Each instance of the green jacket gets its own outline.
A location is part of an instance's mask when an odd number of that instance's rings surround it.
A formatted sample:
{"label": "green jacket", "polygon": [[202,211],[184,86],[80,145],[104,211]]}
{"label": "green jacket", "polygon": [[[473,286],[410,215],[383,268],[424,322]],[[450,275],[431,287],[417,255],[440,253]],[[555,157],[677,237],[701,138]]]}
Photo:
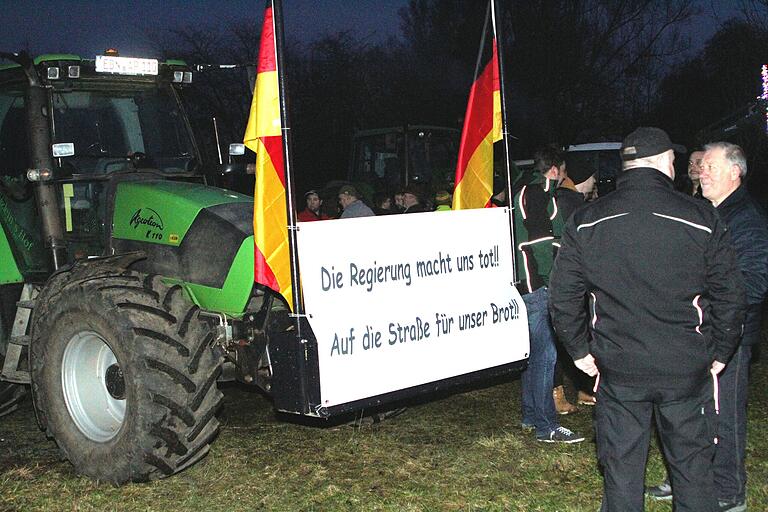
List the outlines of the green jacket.
{"label": "green jacket", "polygon": [[548,284],[549,277],[562,233],[564,224],[555,200],[556,180],[546,180],[542,174],[535,172],[521,176],[516,186],[517,190],[513,198],[515,247],[518,286],[522,293],[528,293]]}

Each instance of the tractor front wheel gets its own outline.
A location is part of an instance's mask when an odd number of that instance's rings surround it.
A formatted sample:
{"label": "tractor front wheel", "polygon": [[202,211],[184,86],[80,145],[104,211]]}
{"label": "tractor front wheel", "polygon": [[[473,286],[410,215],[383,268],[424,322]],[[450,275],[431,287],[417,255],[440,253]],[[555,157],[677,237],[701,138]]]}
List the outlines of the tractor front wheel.
{"label": "tractor front wheel", "polygon": [[35,312],[31,342],[33,398],[40,422],[78,472],[99,480],[117,483],[157,479],[176,473],[196,462],[206,454],[219,426],[215,414],[222,396],[216,385],[221,359],[218,349],[212,346],[213,334],[208,324],[200,319],[198,308],[189,302],[180,286],[164,285],[159,278],[131,272],[118,275],[92,276],[69,283],[47,298]]}

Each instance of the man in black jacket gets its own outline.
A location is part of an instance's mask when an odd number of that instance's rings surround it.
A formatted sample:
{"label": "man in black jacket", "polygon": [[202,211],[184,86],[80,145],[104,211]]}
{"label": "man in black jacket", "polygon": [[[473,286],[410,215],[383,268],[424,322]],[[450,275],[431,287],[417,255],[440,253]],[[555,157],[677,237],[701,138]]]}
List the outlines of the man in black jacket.
{"label": "man in black jacket", "polygon": [[[623,141],[624,171],[617,181],[617,191],[581,208],[569,219],[550,281],[550,305],[557,334],[581,370],[599,377],[595,424],[599,460],[604,472],[603,512],[643,511],[643,482],[653,412],[669,465],[677,511],[718,511],[718,501],[713,490],[714,420],[713,380],[728,361],[739,339],[744,312],[744,289],[725,226],[710,205],[674,191],[674,151],[685,150],[672,144],[665,132],[657,128],[638,128]],[[584,308],[585,297],[589,305],[589,315]]]}
{"label": "man in black jacket", "polygon": [[749,364],[752,347],[760,340],[760,316],[761,306],[768,290],[768,220],[764,211],[749,195],[742,181],[747,172],[746,157],[740,147],[726,142],[705,145],[701,179],[702,195],[713,204],[728,227],[736,255],[740,272],[744,279],[748,307],[744,324],[744,331],[739,347],[720,378],[721,414],[718,423],[719,443],[716,452],[714,466],[715,484],[719,499],[723,505],[720,509],[736,512],[746,509],[745,495],[746,487],[745,453],[746,445],[746,412]]}
{"label": "man in black jacket", "polygon": [[[748,193],[742,180],[747,171],[746,157],[739,146],[726,142],[717,142],[705,146],[700,170],[702,195],[711,202],[727,225],[736,255],[739,269],[744,279],[748,307],[740,344],[720,377],[720,414],[718,418],[718,442],[714,462],[714,479],[721,512],[742,512],[746,510],[746,480],[745,457],[747,428],[746,417],[749,366],[752,348],[760,340],[760,310],[768,289],[768,220],[764,211]],[[649,496],[659,499],[672,496],[672,488],[666,483],[647,489]]]}

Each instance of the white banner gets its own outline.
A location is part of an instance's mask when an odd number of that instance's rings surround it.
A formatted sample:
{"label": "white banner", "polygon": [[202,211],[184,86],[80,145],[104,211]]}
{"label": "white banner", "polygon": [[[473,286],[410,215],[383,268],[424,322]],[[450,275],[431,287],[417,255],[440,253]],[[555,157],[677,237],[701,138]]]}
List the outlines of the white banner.
{"label": "white banner", "polygon": [[514,283],[512,255],[507,208],[486,209],[395,215],[299,223],[298,240],[299,260],[306,313],[318,343],[321,404],[328,407],[517,361],[527,357],[529,348],[526,310]]}

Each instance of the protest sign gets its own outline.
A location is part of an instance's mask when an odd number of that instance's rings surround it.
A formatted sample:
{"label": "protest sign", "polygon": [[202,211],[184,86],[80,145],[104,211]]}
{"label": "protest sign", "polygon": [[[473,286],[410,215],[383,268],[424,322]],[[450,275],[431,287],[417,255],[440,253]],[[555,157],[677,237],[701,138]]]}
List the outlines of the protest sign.
{"label": "protest sign", "polygon": [[346,219],[320,222],[299,223],[298,242],[301,279],[306,313],[318,345],[321,404],[326,407],[337,405],[521,360],[529,355],[526,309],[514,285],[512,251],[507,208],[495,208]]}

